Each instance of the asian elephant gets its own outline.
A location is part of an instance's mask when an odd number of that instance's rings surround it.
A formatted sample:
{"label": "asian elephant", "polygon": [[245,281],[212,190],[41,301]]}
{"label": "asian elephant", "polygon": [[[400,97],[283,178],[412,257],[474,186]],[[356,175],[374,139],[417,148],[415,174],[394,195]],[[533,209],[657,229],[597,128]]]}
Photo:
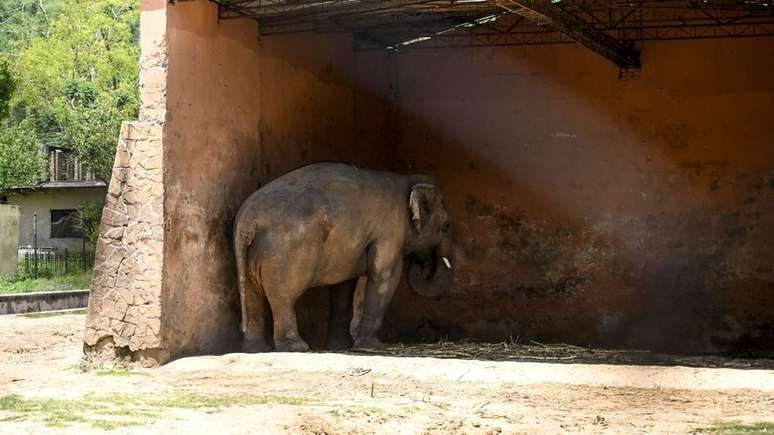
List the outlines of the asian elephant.
{"label": "asian elephant", "polygon": [[354,347],[377,347],[381,344],[376,336],[404,269],[404,262],[409,265],[407,281],[415,293],[430,297],[441,295],[452,284],[451,241],[449,217],[442,201],[441,193],[433,177],[422,175],[406,175],[362,169],[343,163],[316,163],[295,170],[269,183],[252,194],[239,209],[234,227],[234,246],[242,314],[243,350],[251,352],[271,349],[266,337],[265,299],[269,302],[273,317],[274,347],[279,351],[306,351],[309,345],[299,336],[295,310],[295,302],[308,288],[330,286],[331,314],[328,331],[329,349],[349,348],[353,343],[350,331],[354,290],[358,277],[367,277],[360,328],[354,343]]}

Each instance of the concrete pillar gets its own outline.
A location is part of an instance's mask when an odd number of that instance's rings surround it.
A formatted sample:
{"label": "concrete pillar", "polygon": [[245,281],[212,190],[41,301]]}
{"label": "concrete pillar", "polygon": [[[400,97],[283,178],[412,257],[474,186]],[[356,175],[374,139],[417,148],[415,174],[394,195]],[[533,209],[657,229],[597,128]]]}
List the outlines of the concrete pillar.
{"label": "concrete pillar", "polygon": [[0,205],[0,276],[11,276],[15,275],[18,269],[19,224],[19,207],[14,205]]}
{"label": "concrete pillar", "polygon": [[85,351],[101,359],[128,357],[151,367],[183,354],[239,349],[238,311],[230,237],[231,227],[238,206],[257,186],[259,105],[258,42],[256,24],[249,20],[218,22],[216,5],[207,1],[190,1],[171,5],[163,0],[141,1],[140,120],[125,123],[122,128],[101,226],[84,341]]}

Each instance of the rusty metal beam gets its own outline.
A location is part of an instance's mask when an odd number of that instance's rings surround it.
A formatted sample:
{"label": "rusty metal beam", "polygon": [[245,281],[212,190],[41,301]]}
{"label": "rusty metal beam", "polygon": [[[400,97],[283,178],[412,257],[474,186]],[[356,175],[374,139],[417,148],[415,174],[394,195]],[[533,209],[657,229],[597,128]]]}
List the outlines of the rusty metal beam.
{"label": "rusty metal beam", "polygon": [[641,67],[639,56],[639,50],[635,49],[632,43],[620,41],[593,26],[574,14],[566,11],[549,0],[495,0],[495,4],[512,13],[522,16],[539,25],[557,30],[586,47],[596,52],[613,62],[624,72],[637,72]]}

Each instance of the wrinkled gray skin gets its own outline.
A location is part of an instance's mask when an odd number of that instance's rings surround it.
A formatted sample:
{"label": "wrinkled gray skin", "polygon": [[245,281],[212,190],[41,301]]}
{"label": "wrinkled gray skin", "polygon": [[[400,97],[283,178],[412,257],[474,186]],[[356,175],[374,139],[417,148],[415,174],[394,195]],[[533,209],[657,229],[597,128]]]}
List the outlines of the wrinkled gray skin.
{"label": "wrinkled gray skin", "polygon": [[451,249],[448,216],[435,180],[430,176],[398,174],[360,169],[344,163],[316,163],[293,171],[271,182],[251,195],[241,207],[236,218],[234,244],[242,309],[243,350],[248,352],[265,351],[271,348],[266,336],[265,297],[269,302],[274,321],[274,345],[277,351],[306,351],[308,346],[298,333],[295,309],[296,300],[310,287],[330,286],[331,318],[329,324],[328,344],[331,349],[351,348],[353,342],[350,332],[353,296],[358,276],[368,277],[360,331],[354,342],[354,347],[377,347],[381,345],[376,335],[404,268],[404,262],[409,263],[408,284],[416,293],[429,297],[438,296],[450,286],[452,281]]}

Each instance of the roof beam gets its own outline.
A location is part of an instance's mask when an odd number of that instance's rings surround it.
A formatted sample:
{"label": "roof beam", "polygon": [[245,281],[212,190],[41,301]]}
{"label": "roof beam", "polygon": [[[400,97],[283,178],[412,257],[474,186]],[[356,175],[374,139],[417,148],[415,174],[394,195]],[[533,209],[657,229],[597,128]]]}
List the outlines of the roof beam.
{"label": "roof beam", "polygon": [[541,26],[546,26],[554,29],[566,35],[586,47],[596,52],[614,63],[624,72],[637,72],[641,67],[639,56],[639,51],[630,44],[619,41],[603,31],[596,28],[579,17],[563,9],[549,0],[495,0],[495,4],[508,11],[526,18]]}

